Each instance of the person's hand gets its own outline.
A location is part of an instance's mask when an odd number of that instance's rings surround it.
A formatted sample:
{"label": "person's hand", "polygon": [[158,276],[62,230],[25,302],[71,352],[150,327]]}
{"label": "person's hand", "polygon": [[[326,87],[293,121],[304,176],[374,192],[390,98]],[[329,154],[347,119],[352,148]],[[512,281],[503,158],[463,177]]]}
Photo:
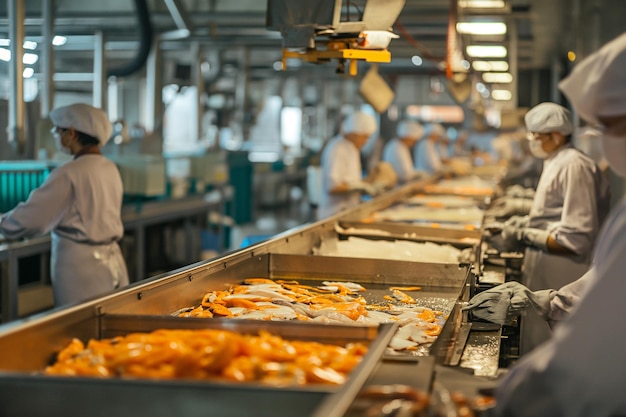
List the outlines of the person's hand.
{"label": "person's hand", "polygon": [[378,192],[379,194],[378,188],[376,187],[371,183],[364,181],[357,181],[359,182],[355,182],[348,185],[348,189],[351,191],[356,191],[367,194],[371,196],[377,195]]}
{"label": "person's hand", "polygon": [[536,291],[532,291],[518,282],[511,281],[480,293],[473,297],[462,309],[467,311],[471,311],[475,317],[502,325],[510,322],[524,311],[534,307],[542,317],[546,318],[550,310],[550,301],[553,297],[556,291],[552,289]]}
{"label": "person's hand", "polygon": [[[524,246],[522,239],[522,230],[524,229],[519,227],[514,224],[508,224],[504,222],[499,230],[494,224],[485,226],[485,240],[499,252],[519,252],[523,250]],[[490,226],[490,230],[486,228]]]}
{"label": "person's hand", "polygon": [[531,188],[526,188],[520,185],[515,184],[509,187],[504,191],[504,195],[508,197],[519,198],[533,199],[535,194],[535,190]]}
{"label": "person's hand", "polygon": [[491,207],[486,211],[485,215],[497,218],[507,218],[514,215],[528,215],[532,207],[533,200],[522,198],[502,197],[495,200]]}

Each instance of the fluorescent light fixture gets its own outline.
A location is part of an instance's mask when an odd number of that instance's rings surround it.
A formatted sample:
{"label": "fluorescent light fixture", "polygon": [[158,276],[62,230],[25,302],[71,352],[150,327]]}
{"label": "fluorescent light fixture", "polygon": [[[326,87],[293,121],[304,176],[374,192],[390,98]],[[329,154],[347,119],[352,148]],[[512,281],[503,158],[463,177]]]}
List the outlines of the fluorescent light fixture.
{"label": "fluorescent light fixture", "polygon": [[38,60],[38,54],[26,53],[23,55],[23,63],[27,65],[31,65],[35,64]]}
{"label": "fluorescent light fixture", "polygon": [[512,96],[511,92],[507,90],[493,90],[491,93],[491,97],[495,100],[505,101],[509,100],[513,97]]}
{"label": "fluorescent light fixture", "polygon": [[482,83],[478,82],[475,87],[476,89],[479,93],[484,93],[482,92],[488,91],[486,86]]}
{"label": "fluorescent light fixture", "polygon": [[482,77],[484,82],[493,83],[511,83],[513,79],[512,74],[504,72],[490,72],[488,73],[483,73]]}
{"label": "fluorescent light fixture", "polygon": [[423,64],[423,60],[420,56],[416,55],[415,55],[411,58],[411,62],[416,66],[420,66]]}
{"label": "fluorescent light fixture", "polygon": [[53,37],[52,44],[55,46],[60,46],[64,45],[67,41],[67,38],[63,36],[57,35]]}
{"label": "fluorescent light fixture", "polygon": [[34,69],[29,67],[30,68],[25,68],[23,71],[23,78],[31,78],[34,74]]}
{"label": "fluorescent light fixture", "polygon": [[8,62],[11,58],[11,51],[8,49],[4,48],[0,48],[0,60]]}
{"label": "fluorescent light fixture", "polygon": [[479,35],[501,35],[506,34],[507,30],[507,25],[502,22],[458,22],[456,25],[456,29],[458,33],[464,34]]}
{"label": "fluorescent light fixture", "polygon": [[6,47],[10,46],[10,39],[4,38],[0,38],[0,47]]}
{"label": "fluorescent light fixture", "polygon": [[467,55],[471,57],[486,58],[502,58],[507,56],[507,51],[506,47],[499,45],[469,45],[466,49]]}
{"label": "fluorescent light fixture", "polygon": [[282,71],[283,69],[283,65],[282,61],[275,61],[272,65],[273,69],[276,71]]}
{"label": "fluorescent light fixture", "polygon": [[470,65],[469,61],[465,60],[462,60],[460,64],[461,64],[461,67],[467,70],[469,70],[470,66]]}
{"label": "fluorescent light fixture", "polygon": [[37,42],[33,41],[24,41],[23,48],[26,49],[31,50],[35,50],[37,47]]}
{"label": "fluorescent light fixture", "polygon": [[470,8],[504,8],[506,3],[502,0],[459,0],[459,7]]}
{"label": "fluorescent light fixture", "polygon": [[476,60],[478,61],[473,61],[472,66],[474,70],[483,72],[496,71],[501,71],[503,72],[508,71],[509,67],[508,63],[505,61],[484,61]]}

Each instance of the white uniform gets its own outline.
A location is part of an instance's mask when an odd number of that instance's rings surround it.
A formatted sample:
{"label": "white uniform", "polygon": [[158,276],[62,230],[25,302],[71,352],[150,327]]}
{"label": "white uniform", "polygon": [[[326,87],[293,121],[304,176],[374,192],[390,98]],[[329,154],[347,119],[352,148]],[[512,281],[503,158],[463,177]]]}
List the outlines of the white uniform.
{"label": "white uniform", "polygon": [[405,182],[409,181],[414,177],[415,171],[410,150],[400,139],[395,138],[386,143],[383,153],[383,161],[390,163],[394,169],[400,182]]}
{"label": "white uniform", "polygon": [[322,190],[319,203],[318,212],[318,218],[324,218],[341,210],[358,205],[360,201],[360,195],[358,191],[339,194],[330,194],[329,191],[343,183],[349,184],[358,182],[362,180],[361,166],[359,149],[351,142],[341,136],[336,136],[331,140],[323,151],[321,160],[322,176]]}
{"label": "white uniform", "polygon": [[418,142],[414,148],[414,162],[416,170],[425,171],[431,174],[441,170],[443,164],[437,148],[438,148],[438,144],[427,139],[424,139]]}
{"label": "white uniform", "polygon": [[493,416],[527,417],[536,416],[600,417],[626,414],[626,397],[622,391],[626,383],[626,351],[622,342],[626,340],[620,324],[626,313],[624,272],[626,268],[626,202],[622,200],[609,217],[599,238],[595,253],[594,265],[589,272],[585,294],[579,301],[571,315],[555,328],[553,337],[517,363],[500,384],[496,392],[496,407]]}
{"label": "white uniform", "polygon": [[[550,254],[531,247],[526,249],[524,262],[522,283],[533,291],[549,288],[560,288],[582,276],[589,268],[591,263],[593,247],[601,226],[609,211],[610,197],[608,183],[595,163],[585,155],[570,145],[566,145],[554,155],[545,160],[543,171],[538,185],[530,214],[529,227],[549,231],[554,239],[561,245],[573,251],[576,255],[560,255]],[[521,339],[521,352],[526,353],[551,336],[551,331],[545,320],[530,311],[522,320]]]}
{"label": "white uniform", "polygon": [[3,217],[0,223],[0,231],[10,240],[52,232],[51,271],[56,306],[85,300],[129,283],[126,266],[117,241],[123,237],[123,225],[121,219],[123,188],[119,173],[114,163],[98,154],[86,154],[53,170],[42,186],[33,191],[26,202],[19,205]]}

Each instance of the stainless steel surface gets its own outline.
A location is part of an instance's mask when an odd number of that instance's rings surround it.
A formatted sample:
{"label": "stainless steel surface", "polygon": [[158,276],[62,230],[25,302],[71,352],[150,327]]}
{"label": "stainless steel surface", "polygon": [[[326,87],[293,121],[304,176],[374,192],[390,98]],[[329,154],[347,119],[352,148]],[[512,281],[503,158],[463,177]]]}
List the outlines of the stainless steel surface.
{"label": "stainless steel surface", "polygon": [[[368,344],[368,351],[360,363],[350,374],[346,383],[340,386],[316,384],[303,387],[270,387],[252,383],[233,383],[214,381],[165,381],[130,379],[105,380],[96,378],[73,377],[59,378],[38,374],[0,373],[0,415],[37,415],[44,409],[46,415],[53,417],[75,415],[80,412],[86,415],[146,415],[147,409],[153,416],[197,416],[203,409],[219,415],[234,416],[247,415],[253,409],[256,416],[309,416],[316,408],[323,407],[338,410],[350,404],[364,383],[378,366],[379,359],[396,329],[396,324],[382,325],[378,328],[351,328],[315,325],[273,322],[254,322],[187,319],[168,317],[111,317],[103,316],[101,328],[105,337],[137,331],[150,331],[159,328],[217,328],[244,333],[257,333],[261,328],[287,339],[306,339],[327,343],[344,344],[350,342],[362,342]],[[36,405],[27,401],[27,396],[37,395]],[[144,404],[150,397],[159,407]],[[124,404],[123,411],[118,404]]]}
{"label": "stainless steel surface", "polygon": [[[52,416],[84,414],[93,415],[93,403],[99,401],[107,404],[101,410],[107,415],[122,415],[129,409],[156,416],[175,415],[197,415],[198,410],[211,409],[222,415],[230,416],[255,414],[260,416],[311,415],[328,394],[313,390],[287,390],[278,392],[262,388],[233,387],[214,384],[209,391],[204,384],[143,381],[96,381],[97,389],[73,379],[32,377],[23,373],[40,370],[47,365],[52,353],[60,350],[75,336],[83,340],[147,327],[170,322],[182,326],[230,325],[228,320],[184,319],[169,316],[172,312],[198,303],[206,292],[241,283],[242,279],[252,277],[279,279],[291,278],[314,283],[327,279],[359,282],[366,286],[370,301],[380,300],[390,285],[419,285],[423,287],[419,301],[438,309],[443,305],[450,313],[440,335],[430,349],[430,357],[380,357],[371,381],[388,380],[395,374],[401,381],[412,381],[418,386],[429,386],[432,379],[432,364],[448,364],[460,347],[459,332],[468,319],[459,306],[469,298],[469,265],[420,263],[359,258],[321,257],[312,255],[312,249],[325,237],[336,237],[335,223],[354,221],[373,211],[414,194],[425,183],[417,183],[402,187],[354,208],[315,223],[302,225],[255,245],[139,282],[116,292],[67,308],[0,326],[0,369],[16,371],[0,375],[0,415],[32,415],[42,408],[54,410],[59,398],[72,398],[64,403],[66,414],[46,413]],[[301,323],[255,323],[251,326],[271,326],[296,329],[302,334],[336,335],[333,326],[321,326],[313,333]],[[329,409],[344,410],[359,384],[337,393]],[[340,333],[370,330],[341,326]],[[154,398],[167,398],[162,405],[155,405]],[[36,403],[29,400],[34,397],[42,400]]]}

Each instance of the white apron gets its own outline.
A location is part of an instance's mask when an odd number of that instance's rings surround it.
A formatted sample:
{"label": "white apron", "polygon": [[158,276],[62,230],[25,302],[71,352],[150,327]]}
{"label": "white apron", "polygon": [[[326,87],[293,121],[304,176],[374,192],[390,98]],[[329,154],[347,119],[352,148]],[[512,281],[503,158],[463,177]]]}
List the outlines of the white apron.
{"label": "white apron", "polygon": [[70,239],[62,237],[53,232],[51,250],[51,275],[56,306],[74,304],[129,284],[128,271],[117,241],[109,244],[95,245],[76,242]]}
{"label": "white apron", "polygon": [[[550,254],[533,248],[527,248],[525,253],[522,283],[532,290],[559,289],[582,276],[588,271],[590,264],[588,260],[578,256],[567,256]],[[525,354],[551,337],[551,330],[546,320],[537,314],[534,310],[530,310],[521,320],[520,337],[520,354]]]}

